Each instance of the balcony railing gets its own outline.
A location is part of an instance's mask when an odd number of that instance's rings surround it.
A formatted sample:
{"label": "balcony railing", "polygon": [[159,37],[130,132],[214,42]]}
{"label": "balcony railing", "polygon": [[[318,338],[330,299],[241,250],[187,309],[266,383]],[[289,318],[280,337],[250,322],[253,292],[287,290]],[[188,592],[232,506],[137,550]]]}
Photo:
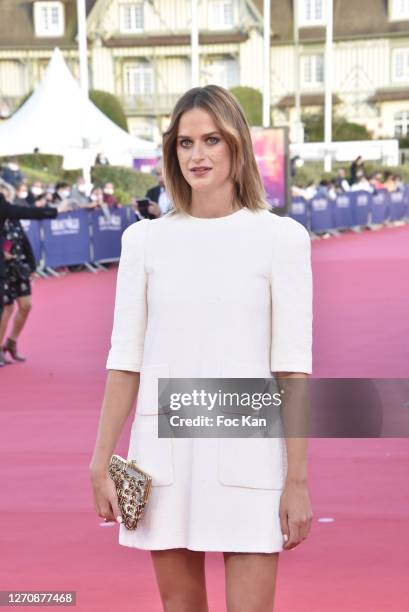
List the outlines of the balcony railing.
{"label": "balcony railing", "polygon": [[142,114],[146,113],[155,114],[168,114],[171,112],[177,101],[183,94],[181,93],[162,93],[158,94],[133,94],[123,95],[121,98],[122,105],[126,114]]}

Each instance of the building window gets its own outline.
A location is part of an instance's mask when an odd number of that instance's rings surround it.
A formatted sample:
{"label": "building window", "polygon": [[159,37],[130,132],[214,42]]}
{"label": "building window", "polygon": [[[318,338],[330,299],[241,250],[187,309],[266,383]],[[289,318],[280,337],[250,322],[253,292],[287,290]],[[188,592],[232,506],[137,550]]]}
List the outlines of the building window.
{"label": "building window", "polygon": [[234,13],[233,0],[210,0],[208,7],[208,29],[219,29],[223,30],[232,28],[234,24]]}
{"label": "building window", "polygon": [[301,56],[301,67],[302,85],[307,88],[315,88],[322,87],[324,82],[324,56],[321,54],[317,54],[313,55]]}
{"label": "building window", "polygon": [[393,20],[409,20],[409,0],[390,0],[390,18]]}
{"label": "building window", "polygon": [[407,111],[403,111],[399,112],[394,115],[394,133],[397,138],[405,137],[409,135],[409,110]]}
{"label": "building window", "polygon": [[35,32],[37,36],[46,37],[46,36],[53,37],[59,37],[64,35],[64,7],[63,3],[59,1],[53,2],[36,2],[34,6],[34,16]]}
{"label": "building window", "polygon": [[240,84],[239,65],[237,59],[228,57],[229,58],[216,58],[208,60],[202,72],[205,74],[207,84],[215,84],[223,87],[227,89],[234,87]]}
{"label": "building window", "polygon": [[124,79],[125,80],[124,85],[125,93],[129,95],[152,95],[154,90],[153,81],[153,70],[149,62],[141,62],[139,63],[129,64],[125,66]]}
{"label": "building window", "polygon": [[393,68],[392,66],[393,81],[409,81],[409,48],[403,48],[401,49],[395,49],[392,56]]}
{"label": "building window", "polygon": [[123,33],[137,33],[143,31],[144,27],[144,3],[142,2],[123,3],[119,5],[120,21],[120,31]]}
{"label": "building window", "polygon": [[299,25],[302,27],[308,26],[325,25],[325,4],[326,0],[298,0],[299,4]]}

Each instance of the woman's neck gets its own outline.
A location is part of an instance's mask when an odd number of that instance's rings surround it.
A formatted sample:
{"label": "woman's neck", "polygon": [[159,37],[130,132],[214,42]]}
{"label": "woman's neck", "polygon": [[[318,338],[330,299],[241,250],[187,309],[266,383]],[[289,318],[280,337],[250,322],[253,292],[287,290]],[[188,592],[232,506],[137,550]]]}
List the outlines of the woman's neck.
{"label": "woman's neck", "polygon": [[240,209],[241,206],[236,197],[233,189],[231,185],[228,185],[227,188],[219,188],[213,191],[204,191],[192,190],[192,193],[190,209],[190,214],[198,217],[215,217],[226,216]]}

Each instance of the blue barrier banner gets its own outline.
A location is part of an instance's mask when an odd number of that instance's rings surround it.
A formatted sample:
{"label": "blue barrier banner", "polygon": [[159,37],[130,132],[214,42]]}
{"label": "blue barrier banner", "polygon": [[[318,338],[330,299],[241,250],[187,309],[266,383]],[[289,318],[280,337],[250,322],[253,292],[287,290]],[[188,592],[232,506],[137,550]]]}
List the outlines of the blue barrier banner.
{"label": "blue barrier banner", "polygon": [[290,211],[289,216],[303,225],[306,229],[310,229],[309,225],[308,210],[308,205],[307,201],[303,198],[296,198],[292,200],[290,207]]}
{"label": "blue barrier banner", "polygon": [[371,223],[377,224],[381,223],[388,219],[389,213],[389,192],[382,189],[372,196],[372,212]]}
{"label": "blue barrier banner", "polygon": [[121,249],[121,237],[123,232],[130,224],[128,220],[128,215],[125,207],[113,210],[108,218],[101,212],[94,211],[91,216],[93,254],[91,260],[97,262],[119,260]]}
{"label": "blue barrier banner", "polygon": [[45,265],[53,267],[82,264],[89,261],[90,257],[90,245],[89,232],[88,211],[82,210],[60,214],[54,219],[42,221],[44,229],[44,245]]}
{"label": "blue barrier banner", "polygon": [[134,210],[133,210],[132,206],[128,206],[125,208],[126,212],[126,222],[127,226],[131,225],[132,224],[137,221],[138,221],[138,219],[136,215]]}
{"label": "blue barrier banner", "polygon": [[311,227],[312,231],[323,231],[335,228],[335,221],[333,212],[334,204],[333,202],[323,197],[314,198],[311,203]]}
{"label": "blue barrier banner", "polygon": [[405,187],[404,194],[404,218],[409,220],[409,185]]}
{"label": "blue barrier banner", "polygon": [[352,201],[351,194],[346,193],[338,195],[335,201],[334,210],[335,225],[337,229],[341,229],[348,228],[354,226],[353,209],[353,205]]}
{"label": "blue barrier banner", "polygon": [[37,263],[40,261],[41,255],[41,250],[40,227],[40,221],[27,219],[22,219],[20,222],[27,236],[32,248],[35,259]]}
{"label": "blue barrier banner", "polygon": [[369,222],[369,215],[372,205],[372,194],[366,191],[355,191],[348,194],[351,200],[353,223],[354,225],[363,226],[367,226]]}
{"label": "blue barrier banner", "polygon": [[402,220],[405,215],[405,199],[403,191],[398,191],[390,193],[390,220],[395,221]]}

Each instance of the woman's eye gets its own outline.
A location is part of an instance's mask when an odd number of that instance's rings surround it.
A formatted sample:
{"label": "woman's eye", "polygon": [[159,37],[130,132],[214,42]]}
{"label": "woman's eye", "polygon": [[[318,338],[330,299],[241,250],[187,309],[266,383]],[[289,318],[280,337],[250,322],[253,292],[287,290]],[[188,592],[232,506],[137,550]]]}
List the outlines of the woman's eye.
{"label": "woman's eye", "polygon": [[[184,139],[180,141],[180,145],[185,148],[190,145],[192,141],[189,139]],[[210,144],[217,144],[220,140],[219,138],[215,137],[208,137],[207,140]]]}

